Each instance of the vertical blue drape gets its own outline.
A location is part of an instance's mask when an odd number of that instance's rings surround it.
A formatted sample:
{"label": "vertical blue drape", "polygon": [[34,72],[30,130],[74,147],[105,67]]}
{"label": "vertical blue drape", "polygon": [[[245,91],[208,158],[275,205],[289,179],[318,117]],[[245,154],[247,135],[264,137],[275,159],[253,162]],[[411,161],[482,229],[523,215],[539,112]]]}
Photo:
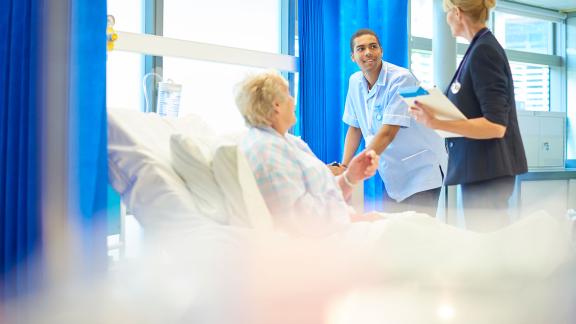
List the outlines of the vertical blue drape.
{"label": "vertical blue drape", "polygon": [[39,211],[39,146],[37,114],[37,76],[38,42],[37,37],[39,29],[39,7],[36,0],[2,0],[0,4],[0,300],[10,298],[33,289],[36,284],[34,273],[40,252],[42,226]]}
{"label": "vertical blue drape", "polygon": [[106,265],[106,257],[107,179],[107,139],[106,106],[106,27],[107,17],[106,0],[71,0],[70,67],[69,153],[69,210],[71,215],[77,215],[81,240],[85,258],[82,262],[88,272],[99,271]]}
{"label": "vertical blue drape", "polygon": [[[384,51],[384,60],[406,68],[408,64],[408,0],[392,0],[388,1],[376,0],[298,0],[298,22],[300,58],[299,104],[300,132],[303,138],[319,158],[325,162],[340,160],[343,152],[344,139],[347,127],[341,120],[350,75],[358,70],[350,57],[349,39],[356,30],[362,28],[371,28],[379,35]],[[365,182],[366,210],[380,209],[383,188],[381,179],[377,176]]]}
{"label": "vertical blue drape", "polygon": [[[2,0],[0,4],[0,301],[23,295],[38,288],[41,283],[43,264],[42,246],[43,241],[42,230],[41,181],[43,173],[40,150],[42,117],[54,113],[46,103],[40,102],[43,94],[42,72],[47,64],[55,64],[43,52],[46,41],[40,38],[43,33],[43,23],[49,3],[41,0]],[[68,97],[69,106],[64,109],[68,115],[60,117],[68,122],[66,143],[58,143],[68,148],[68,155],[61,158],[68,162],[68,216],[71,226],[79,231],[80,245],[74,249],[81,249],[84,259],[79,263],[92,271],[100,269],[106,262],[105,219],[107,174],[106,159],[106,117],[105,113],[106,57],[106,0],[68,0],[70,11],[62,14],[69,18],[69,34],[60,34],[56,37],[66,37],[69,53],[67,84],[61,84],[61,94]]]}
{"label": "vertical blue drape", "polygon": [[324,48],[331,46],[325,41],[324,26],[323,19],[324,15],[323,5],[325,1],[298,0],[298,22],[300,61],[299,94],[300,134],[319,158],[325,161],[328,157],[327,146],[328,148],[326,127],[318,127],[327,125],[328,114],[326,100],[327,89],[326,84],[325,61],[330,58],[324,56],[328,51]]}

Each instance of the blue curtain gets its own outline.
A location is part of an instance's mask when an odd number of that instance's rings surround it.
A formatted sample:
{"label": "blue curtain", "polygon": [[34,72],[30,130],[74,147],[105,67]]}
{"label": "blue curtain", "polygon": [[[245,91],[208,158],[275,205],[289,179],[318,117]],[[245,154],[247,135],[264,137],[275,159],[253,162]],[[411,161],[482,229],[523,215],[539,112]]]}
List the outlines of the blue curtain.
{"label": "blue curtain", "polygon": [[[0,300],[21,296],[34,291],[41,287],[43,263],[42,244],[41,181],[43,174],[40,150],[42,117],[56,112],[50,110],[50,106],[40,100],[44,92],[41,72],[47,64],[60,64],[42,52],[49,40],[41,39],[41,35],[50,34],[50,26],[42,26],[50,1],[38,0],[2,0],[0,4]],[[85,273],[101,270],[106,261],[106,188],[107,184],[105,91],[106,81],[106,0],[67,0],[70,11],[62,14],[67,24],[69,33],[57,34],[56,37],[65,37],[68,47],[69,59],[62,70],[68,82],[59,89],[60,95],[66,97],[69,105],[61,118],[68,121],[67,136],[61,144],[68,148],[67,156],[61,158],[69,166],[67,172],[68,182],[67,203],[69,224],[79,232],[81,254],[84,259],[79,262],[83,268],[78,270]]]}
{"label": "blue curtain", "polygon": [[69,138],[69,214],[78,217],[77,222],[83,250],[84,260],[80,260],[86,274],[99,273],[105,269],[107,257],[106,234],[108,176],[107,163],[106,79],[106,31],[107,15],[106,0],[71,0],[70,67],[70,81]]}
{"label": "blue curtain", "polygon": [[36,283],[34,270],[41,254],[41,225],[39,199],[39,167],[38,158],[39,154],[37,88],[38,41],[37,37],[39,30],[39,7],[36,0],[2,0],[0,4],[0,300],[11,298],[21,292],[33,290]]}
{"label": "blue curtain", "polygon": [[[298,109],[301,135],[318,157],[325,162],[338,161],[342,158],[344,140],[347,127],[341,120],[346,96],[349,76],[358,70],[355,63],[351,61],[349,43],[350,37],[359,28],[371,28],[379,35],[384,51],[384,60],[400,66],[408,67],[408,0],[298,0],[298,20],[300,64]],[[383,188],[382,182],[378,175],[365,183],[366,210],[380,210]]]}

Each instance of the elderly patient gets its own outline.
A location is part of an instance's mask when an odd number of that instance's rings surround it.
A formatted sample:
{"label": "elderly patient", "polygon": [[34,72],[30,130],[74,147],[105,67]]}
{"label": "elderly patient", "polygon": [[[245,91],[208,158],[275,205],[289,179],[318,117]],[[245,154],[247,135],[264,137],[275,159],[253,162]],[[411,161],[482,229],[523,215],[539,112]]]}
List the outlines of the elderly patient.
{"label": "elderly patient", "polygon": [[372,150],[363,152],[353,159],[344,173],[335,177],[326,165],[316,157],[304,141],[286,132],[295,124],[294,98],[290,94],[288,84],[285,79],[275,72],[266,72],[246,78],[237,88],[236,103],[250,129],[240,145],[241,149],[248,159],[249,163],[265,201],[274,218],[275,226],[280,229],[296,235],[323,235],[337,232],[353,220],[371,220],[376,215],[358,215],[346,203],[355,184],[374,175],[378,165],[378,156]]}

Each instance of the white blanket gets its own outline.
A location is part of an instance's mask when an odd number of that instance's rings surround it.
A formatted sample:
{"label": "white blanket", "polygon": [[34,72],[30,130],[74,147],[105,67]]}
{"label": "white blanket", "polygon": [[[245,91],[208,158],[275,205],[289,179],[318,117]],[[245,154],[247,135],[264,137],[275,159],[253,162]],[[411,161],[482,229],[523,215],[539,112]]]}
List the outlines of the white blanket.
{"label": "white blanket", "polygon": [[340,235],[346,242],[356,246],[370,249],[376,265],[390,278],[421,280],[429,283],[448,284],[457,286],[483,283],[487,280],[518,278],[529,280],[548,277],[561,267],[574,260],[575,253],[568,221],[559,220],[543,212],[530,215],[507,227],[491,233],[476,233],[447,225],[427,215],[409,212],[400,214],[387,214],[387,219],[371,223],[355,223]]}

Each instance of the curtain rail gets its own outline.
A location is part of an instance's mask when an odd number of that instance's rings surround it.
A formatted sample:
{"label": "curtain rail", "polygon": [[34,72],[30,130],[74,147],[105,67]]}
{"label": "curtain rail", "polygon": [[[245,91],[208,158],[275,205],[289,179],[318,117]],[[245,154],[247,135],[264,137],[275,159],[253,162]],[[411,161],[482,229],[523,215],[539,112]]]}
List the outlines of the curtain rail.
{"label": "curtain rail", "polygon": [[149,55],[168,57],[176,57],[189,59],[255,67],[264,68],[273,68],[281,71],[290,72],[298,72],[299,67],[298,58],[290,55],[277,54],[223,46],[170,38],[161,36],[123,32],[118,32],[118,38],[115,43],[115,50],[133,52]]}

